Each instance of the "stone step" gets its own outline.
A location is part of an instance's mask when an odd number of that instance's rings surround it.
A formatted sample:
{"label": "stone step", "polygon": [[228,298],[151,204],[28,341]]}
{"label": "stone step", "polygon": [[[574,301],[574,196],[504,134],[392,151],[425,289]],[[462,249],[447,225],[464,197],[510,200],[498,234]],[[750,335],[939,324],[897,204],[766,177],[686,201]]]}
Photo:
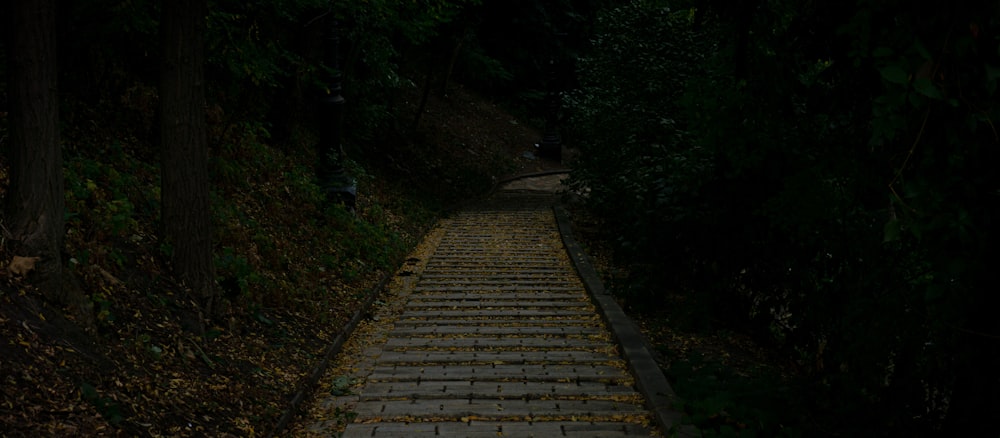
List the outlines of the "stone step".
{"label": "stone step", "polygon": [[518,279],[527,279],[556,280],[569,282],[579,284],[579,280],[575,276],[565,272],[558,274],[554,274],[546,272],[540,273],[501,273],[493,274],[477,272],[473,275],[460,273],[455,274],[425,273],[420,276],[422,281],[433,280],[431,281],[448,280],[453,280],[457,281],[468,280],[476,280],[499,281],[507,279],[517,280]]}
{"label": "stone step", "polygon": [[472,327],[457,325],[430,325],[426,326],[410,326],[398,327],[391,331],[389,336],[396,337],[452,336],[486,335],[541,336],[572,336],[607,335],[605,331],[596,326],[586,327],[578,326],[544,327],[535,326],[515,327],[494,326],[488,327]]}
{"label": "stone step", "polygon": [[419,282],[419,286],[439,285],[446,286],[471,286],[484,287],[495,286],[518,285],[546,285],[561,286],[565,287],[570,286],[575,286],[575,289],[579,290],[579,282],[570,281],[562,279],[548,279],[540,278],[491,280],[493,279],[465,279],[441,280],[421,278]]}
{"label": "stone step", "polygon": [[514,310],[539,309],[549,309],[577,310],[586,311],[592,309],[592,305],[586,302],[576,301],[522,300],[518,301],[512,300],[472,300],[468,299],[462,300],[413,300],[406,304],[407,311],[426,311],[431,312],[448,309],[482,309],[497,310],[510,309]]}
{"label": "stone step", "polygon": [[438,286],[432,285],[428,286],[418,285],[414,290],[415,292],[432,291],[449,291],[466,292],[473,291],[480,292],[505,291],[520,291],[524,292],[531,291],[546,292],[569,291],[579,291],[581,287],[575,286],[557,286],[535,285],[511,285],[505,286],[501,285],[480,287],[472,286]]}
{"label": "stone step", "polygon": [[385,343],[386,348],[395,350],[400,349],[425,349],[438,350],[451,348],[457,350],[469,349],[478,350],[482,349],[494,351],[506,348],[517,349],[570,349],[585,350],[596,349],[606,345],[610,341],[606,335],[588,337],[588,339],[578,339],[550,336],[515,337],[509,336],[498,337],[476,336],[458,336],[429,338],[391,337]]}
{"label": "stone step", "polygon": [[571,420],[523,422],[483,419],[471,419],[467,421],[395,422],[360,423],[351,424],[341,437],[356,438],[366,437],[383,438],[444,437],[483,438],[511,437],[522,438],[557,438],[561,437],[602,438],[649,436],[657,436],[649,426],[642,423],[575,421]]}
{"label": "stone step", "polygon": [[528,276],[529,275],[567,275],[572,272],[561,266],[543,266],[532,269],[525,267],[499,267],[495,266],[489,267],[485,267],[480,264],[469,264],[465,266],[457,264],[443,264],[436,266],[430,265],[423,271],[423,275],[433,276],[441,274],[448,275],[472,275],[483,276],[506,275]]}
{"label": "stone step", "polygon": [[356,422],[362,422],[366,419],[396,419],[410,417],[420,417],[437,420],[448,419],[458,420],[469,417],[499,420],[517,418],[526,421],[539,421],[543,419],[562,420],[576,419],[583,420],[609,421],[613,420],[624,421],[630,420],[639,421],[646,419],[646,412],[642,405],[625,402],[598,400],[513,400],[479,399],[461,400],[437,399],[425,400],[380,401],[369,401],[359,402],[354,410],[358,415]]}
{"label": "stone step", "polygon": [[367,380],[384,382],[438,380],[467,381],[502,381],[567,382],[589,381],[618,383],[629,382],[630,378],[624,370],[615,366],[584,364],[560,365],[470,365],[454,364],[414,366],[398,366],[387,364],[378,364]]}
{"label": "stone step", "polygon": [[561,350],[559,351],[531,351],[513,352],[509,351],[489,352],[463,351],[384,351],[378,359],[379,363],[388,365],[407,364],[491,364],[495,365],[512,364],[524,365],[529,364],[537,365],[544,364],[622,364],[622,358],[603,352],[596,352],[585,350]]}
{"label": "stone step", "polygon": [[405,311],[400,315],[399,319],[445,319],[452,318],[456,319],[495,318],[546,318],[550,317],[554,318],[565,317],[581,318],[594,315],[592,311],[581,311],[565,309],[511,309],[500,310],[480,309],[446,310],[422,311]]}
{"label": "stone step", "polygon": [[425,436],[481,438],[513,437],[524,438],[542,438],[575,437],[581,438],[650,436],[650,429],[639,424],[627,423],[575,422],[512,422],[475,420],[467,422],[426,422],[422,423],[384,422],[365,424],[350,424],[344,434],[343,438],[411,438]]}
{"label": "stone step", "polygon": [[515,399],[522,400],[591,398],[605,400],[630,400],[634,402],[640,397],[632,386],[592,381],[562,382],[548,382],[526,381],[513,382],[481,381],[462,382],[450,381],[423,381],[368,382],[359,395],[359,400],[370,401],[375,400],[424,399]]}
{"label": "stone step", "polygon": [[521,255],[536,255],[553,256],[558,254],[553,248],[543,243],[530,244],[532,243],[513,242],[506,244],[501,243],[486,245],[472,241],[466,239],[452,243],[441,243],[435,251],[435,255],[455,254],[460,255],[504,254]]}
{"label": "stone step", "polygon": [[534,318],[513,316],[509,317],[490,315],[492,316],[441,318],[421,312],[419,317],[415,314],[408,318],[395,320],[395,327],[424,326],[440,326],[451,325],[471,327],[494,327],[498,326],[519,327],[535,326],[540,327],[561,327],[572,326],[595,327],[601,326],[600,319],[597,315],[554,316]]}
{"label": "stone step", "polygon": [[572,300],[582,302],[590,303],[590,300],[585,296],[576,292],[565,291],[563,292],[544,292],[540,291],[526,292],[498,292],[494,291],[482,292],[422,291],[423,292],[411,294],[410,299],[414,301],[437,300],[482,300],[486,299],[495,300],[508,300],[512,301],[523,300]]}

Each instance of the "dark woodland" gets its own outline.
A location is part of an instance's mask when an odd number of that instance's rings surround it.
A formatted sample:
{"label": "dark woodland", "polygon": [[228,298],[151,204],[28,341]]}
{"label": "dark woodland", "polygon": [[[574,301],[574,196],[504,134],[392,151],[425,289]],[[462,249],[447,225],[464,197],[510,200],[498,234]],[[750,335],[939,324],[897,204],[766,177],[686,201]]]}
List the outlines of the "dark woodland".
{"label": "dark woodland", "polygon": [[997,437],[996,413],[1000,411],[1000,304],[994,283],[1000,222],[1000,98],[1000,3],[983,1],[949,2],[762,0],[347,0],[94,0],[90,1],[6,0],[0,3],[0,232],[0,436],[256,436],[295,430],[276,426],[324,350],[385,276],[391,276],[435,221],[466,201],[483,197],[503,178],[563,164],[571,169],[564,201],[609,290],[639,324],[680,399],[684,421],[705,437],[924,436]]}

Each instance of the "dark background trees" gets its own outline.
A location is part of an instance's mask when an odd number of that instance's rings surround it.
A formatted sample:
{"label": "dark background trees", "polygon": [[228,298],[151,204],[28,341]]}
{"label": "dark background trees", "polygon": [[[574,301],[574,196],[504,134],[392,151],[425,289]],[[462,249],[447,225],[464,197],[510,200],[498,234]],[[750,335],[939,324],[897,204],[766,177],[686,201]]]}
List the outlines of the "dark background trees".
{"label": "dark background trees", "polygon": [[[749,332],[799,361],[810,402],[834,412],[829,418],[852,418],[854,433],[896,435],[954,432],[971,435],[987,433],[996,379],[999,326],[984,314],[996,301],[985,265],[996,242],[997,178],[987,167],[996,162],[1000,144],[995,127],[1000,12],[993,4],[970,2],[952,7],[864,1],[850,7],[821,2],[683,2],[637,1],[603,12],[592,50],[581,62],[581,88],[570,96],[581,157],[574,174],[577,187],[590,189],[590,204],[614,232],[622,258],[636,267],[626,295],[636,308],[666,308],[670,290],[700,304],[699,324]],[[826,427],[819,421],[804,428],[818,434]],[[777,430],[758,424],[756,432],[771,435]]]}

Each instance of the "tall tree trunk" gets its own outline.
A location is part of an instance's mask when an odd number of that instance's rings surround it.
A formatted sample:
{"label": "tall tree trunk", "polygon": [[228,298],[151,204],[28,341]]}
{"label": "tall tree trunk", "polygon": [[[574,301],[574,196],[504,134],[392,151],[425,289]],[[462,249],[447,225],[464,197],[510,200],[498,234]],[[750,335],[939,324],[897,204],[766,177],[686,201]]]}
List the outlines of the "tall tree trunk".
{"label": "tall tree trunk", "polygon": [[11,105],[10,120],[11,145],[9,149],[10,185],[6,201],[4,224],[13,244],[14,256],[38,257],[30,277],[48,300],[61,304],[75,304],[71,288],[64,289],[62,283],[63,266],[61,258],[64,234],[64,187],[59,133],[55,28],[55,0],[16,0],[8,3],[6,18],[8,58],[8,97]]}
{"label": "tall tree trunk", "polygon": [[161,164],[162,230],[164,240],[171,248],[170,260],[174,271],[199,301],[205,318],[212,318],[217,291],[214,285],[214,275],[208,169],[208,152],[206,127],[204,67],[205,53],[203,39],[207,11],[206,0],[170,0],[162,3],[161,33],[163,40],[163,62],[160,88],[162,160]]}

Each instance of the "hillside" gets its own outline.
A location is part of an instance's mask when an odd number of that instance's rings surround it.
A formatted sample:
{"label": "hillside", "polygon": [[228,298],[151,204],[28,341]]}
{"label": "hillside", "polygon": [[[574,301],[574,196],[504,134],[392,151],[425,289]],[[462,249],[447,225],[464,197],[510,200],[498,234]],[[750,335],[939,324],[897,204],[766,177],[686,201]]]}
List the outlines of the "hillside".
{"label": "hillside", "polygon": [[[170,275],[157,239],[157,163],[149,145],[114,123],[132,116],[150,116],[139,91],[121,98],[126,107],[109,117],[110,108],[74,108],[65,137],[68,210],[66,253],[75,286],[83,289],[90,301],[80,305],[94,315],[95,325],[83,326],[68,316],[74,312],[53,308],[26,291],[21,276],[6,271],[0,285],[0,362],[0,424],[5,436],[47,435],[168,436],[245,436],[268,433],[287,408],[289,399],[366,296],[396,267],[430,224],[451,205],[481,195],[505,175],[543,170],[558,165],[525,156],[541,134],[493,103],[454,85],[446,98],[432,97],[416,133],[389,136],[379,144],[351,145],[351,172],[358,178],[359,196],[356,217],[337,206],[325,206],[311,176],[311,137],[305,128],[280,145],[270,140],[267,131],[220,113],[209,132],[213,143],[212,172],[217,278],[226,295],[225,317],[200,331],[195,305]],[[411,121],[418,97],[415,88],[401,99],[399,119]],[[6,265],[13,257],[4,246],[0,258]]]}

